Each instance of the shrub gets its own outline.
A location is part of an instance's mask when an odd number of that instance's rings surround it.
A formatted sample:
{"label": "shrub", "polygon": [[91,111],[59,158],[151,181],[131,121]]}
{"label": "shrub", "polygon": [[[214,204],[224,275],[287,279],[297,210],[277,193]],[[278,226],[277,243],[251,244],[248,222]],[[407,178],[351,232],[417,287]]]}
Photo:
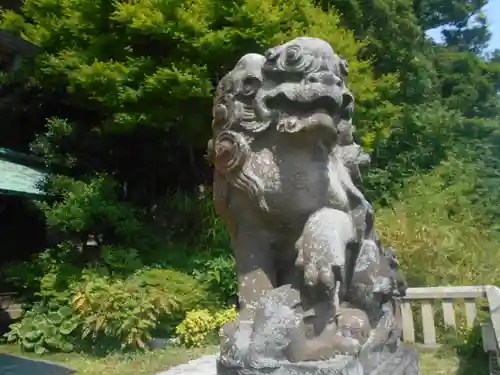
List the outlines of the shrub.
{"label": "shrub", "polygon": [[223,250],[221,250],[193,259],[194,267],[194,276],[199,280],[207,284],[212,292],[216,295],[219,302],[225,305],[234,296],[237,294],[237,290],[235,262],[233,255]]}
{"label": "shrub", "polygon": [[[51,265],[44,276],[39,279],[40,290],[37,294],[40,300],[29,309],[21,322],[11,325],[11,331],[7,336],[8,342],[18,342],[25,350],[33,350],[40,354],[49,351],[71,351],[77,345],[101,349],[105,351],[117,347],[130,349],[145,348],[147,341],[154,335],[164,334],[170,336],[188,311],[205,306],[214,306],[215,302],[211,301],[206,286],[187,274],[169,269],[144,269],[125,279],[111,277],[104,269],[85,270],[73,279],[67,274],[73,269],[68,265]],[[225,319],[218,317],[217,322]]]}
{"label": "shrub", "polygon": [[42,274],[41,266],[35,262],[12,262],[4,265],[0,270],[0,279],[13,287],[17,290],[27,292],[26,294],[30,294],[38,291],[40,278]]}
{"label": "shrub", "polygon": [[107,268],[107,269],[117,273],[125,275],[137,270],[143,266],[138,250],[133,248],[128,248],[119,246],[105,245],[100,250],[100,254],[102,262]]}
{"label": "shrub", "polygon": [[483,357],[486,355],[483,348],[481,326],[476,322],[473,327],[469,327],[462,323],[455,329],[447,328],[442,336],[443,342],[445,344],[442,349],[445,354],[451,350],[464,359],[475,359]]}
{"label": "shrub", "polygon": [[188,347],[199,347],[204,344],[209,334],[215,330],[215,321],[210,311],[206,309],[201,310],[196,310],[188,312],[185,319],[180,324],[177,328],[176,331],[179,337],[181,343]]}
{"label": "shrub", "polygon": [[457,354],[464,358],[472,359],[475,358],[482,357],[485,355],[483,347],[481,326],[479,324],[475,324],[472,328],[465,327],[463,326],[459,328],[458,339],[457,345],[455,347]]}
{"label": "shrub", "polygon": [[478,177],[473,165],[468,165],[451,157],[448,161],[426,175],[415,177],[408,181],[408,186],[402,193],[400,199],[389,208],[377,210],[377,226],[383,242],[396,249],[410,286],[465,285],[496,284],[500,282],[498,268],[500,257],[498,250],[498,238],[490,231],[479,211],[482,207],[478,204],[473,204],[471,198],[476,192]]}
{"label": "shrub", "polygon": [[154,290],[145,291],[140,289],[138,285],[121,280],[110,280],[104,277],[94,277],[76,288],[72,303],[74,309],[82,322],[81,329],[83,339],[89,337],[94,341],[105,338],[114,339],[123,347],[146,347],[145,341],[149,339],[151,330],[156,326],[159,316],[163,314],[167,314],[174,309],[176,301],[172,299],[166,299]]}
{"label": "shrub", "polygon": [[105,339],[109,342],[111,338],[123,348],[145,348],[147,340],[151,339],[152,334],[159,324],[177,316],[201,303],[206,297],[203,292],[203,287],[191,277],[174,270],[160,270],[151,269],[124,280],[100,276],[93,274],[86,275],[84,282],[75,286],[72,301],[72,305],[81,322],[82,339],[89,338],[94,342]]}
{"label": "shrub", "polygon": [[206,309],[189,311],[184,319],[175,330],[182,344],[188,347],[199,347],[206,343],[209,338],[214,335],[221,326],[227,322],[234,320],[237,316],[237,312],[234,306],[230,308],[213,313]]}
{"label": "shrub", "polygon": [[25,351],[33,351],[38,354],[42,354],[48,351],[58,351],[71,352],[74,348],[72,335],[80,323],[77,318],[73,315],[73,311],[69,306],[61,307],[56,310],[50,310],[40,304],[36,304],[30,311],[27,311],[21,321],[10,326],[10,331],[6,335],[8,342],[18,342]]}
{"label": "shrub", "polygon": [[227,304],[236,294],[237,285],[236,281],[235,262],[230,245],[229,235],[224,223],[215,213],[213,205],[213,195],[210,189],[203,188],[195,195],[178,192],[161,201],[155,211],[155,223],[157,230],[168,233],[168,245],[148,253],[149,263],[159,267],[174,267],[191,273],[202,283],[208,285],[212,296],[220,304]]}
{"label": "shrub", "polygon": [[178,311],[184,313],[206,303],[210,304],[210,297],[208,293],[207,286],[189,275],[182,272],[171,269],[166,269],[150,268],[148,269],[143,269],[131,278],[131,279],[143,288],[154,288],[172,297],[177,301]]}
{"label": "shrub", "polygon": [[232,307],[222,310],[216,313],[214,318],[215,320],[215,325],[217,329],[221,328],[225,323],[232,321],[236,319],[238,315],[237,309],[233,306]]}
{"label": "shrub", "polygon": [[154,335],[158,337],[169,337],[175,334],[175,328],[183,319],[187,311],[204,307],[213,307],[217,305],[217,298],[211,293],[207,285],[192,277],[185,273],[170,269],[159,269],[152,268],[143,270],[136,275],[134,279],[141,287],[147,290],[153,288],[165,293],[165,295],[174,296],[177,303],[177,308],[169,314],[160,316],[158,323],[154,331]]}

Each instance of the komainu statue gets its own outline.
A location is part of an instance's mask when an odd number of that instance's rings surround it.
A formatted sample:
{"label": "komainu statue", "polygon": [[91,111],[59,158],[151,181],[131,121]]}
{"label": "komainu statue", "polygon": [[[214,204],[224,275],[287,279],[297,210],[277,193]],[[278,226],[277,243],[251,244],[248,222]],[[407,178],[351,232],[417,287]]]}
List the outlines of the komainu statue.
{"label": "komainu statue", "polygon": [[359,166],[369,163],[369,157],[353,139],[354,96],[347,86],[348,64],[336,54],[328,43],[320,39],[301,37],[268,50],[264,55],[250,53],[242,57],[233,69],[219,82],[213,108],[213,136],[208,145],[208,156],[214,167],[214,201],[217,212],[224,220],[230,232],[236,259],[240,308],[238,319],[225,325],[221,331],[221,354],[218,366],[218,374],[315,372],[323,374],[418,374],[418,356],[400,342],[400,314],[398,298],[404,295],[406,287],[393,251],[382,247],[374,228],[374,210],[354,183],[360,180]]}

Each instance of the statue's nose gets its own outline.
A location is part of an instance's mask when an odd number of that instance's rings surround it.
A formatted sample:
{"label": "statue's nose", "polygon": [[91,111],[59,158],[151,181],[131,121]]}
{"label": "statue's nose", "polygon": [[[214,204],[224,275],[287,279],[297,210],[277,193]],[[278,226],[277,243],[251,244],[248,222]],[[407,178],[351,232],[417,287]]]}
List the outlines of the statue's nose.
{"label": "statue's nose", "polygon": [[306,78],[306,82],[309,83],[321,83],[325,85],[332,86],[336,85],[338,86],[342,86],[342,79],[333,73],[331,72],[318,72],[314,73],[310,73]]}

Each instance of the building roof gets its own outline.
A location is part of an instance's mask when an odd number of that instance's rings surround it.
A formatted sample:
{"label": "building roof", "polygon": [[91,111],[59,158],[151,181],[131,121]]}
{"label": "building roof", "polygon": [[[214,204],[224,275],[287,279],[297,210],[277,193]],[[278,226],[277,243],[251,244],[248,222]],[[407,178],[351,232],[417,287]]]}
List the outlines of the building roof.
{"label": "building roof", "polygon": [[17,195],[26,196],[34,198],[41,198],[45,196],[39,185],[41,184],[47,175],[47,171],[44,167],[43,162],[39,159],[33,156],[13,151],[9,149],[0,148],[0,194],[7,195]]}
{"label": "building roof", "polygon": [[29,42],[18,36],[9,33],[3,30],[0,30],[0,50],[4,51],[11,54],[15,55],[19,54],[19,55],[27,57],[34,57],[40,52],[41,48]]}
{"label": "building roof", "polygon": [[18,10],[21,8],[23,1],[21,0],[2,0],[2,8],[8,10],[6,9],[14,10]]}

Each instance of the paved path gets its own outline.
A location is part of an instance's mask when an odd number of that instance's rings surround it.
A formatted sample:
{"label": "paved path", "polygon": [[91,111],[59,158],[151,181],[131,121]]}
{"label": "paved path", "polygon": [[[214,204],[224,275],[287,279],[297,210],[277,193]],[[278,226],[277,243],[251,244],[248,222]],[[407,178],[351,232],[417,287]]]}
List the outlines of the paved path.
{"label": "paved path", "polygon": [[211,355],[207,355],[188,362],[188,363],[173,367],[166,371],[156,374],[159,375],[216,375],[216,360],[220,354],[213,354]]}

